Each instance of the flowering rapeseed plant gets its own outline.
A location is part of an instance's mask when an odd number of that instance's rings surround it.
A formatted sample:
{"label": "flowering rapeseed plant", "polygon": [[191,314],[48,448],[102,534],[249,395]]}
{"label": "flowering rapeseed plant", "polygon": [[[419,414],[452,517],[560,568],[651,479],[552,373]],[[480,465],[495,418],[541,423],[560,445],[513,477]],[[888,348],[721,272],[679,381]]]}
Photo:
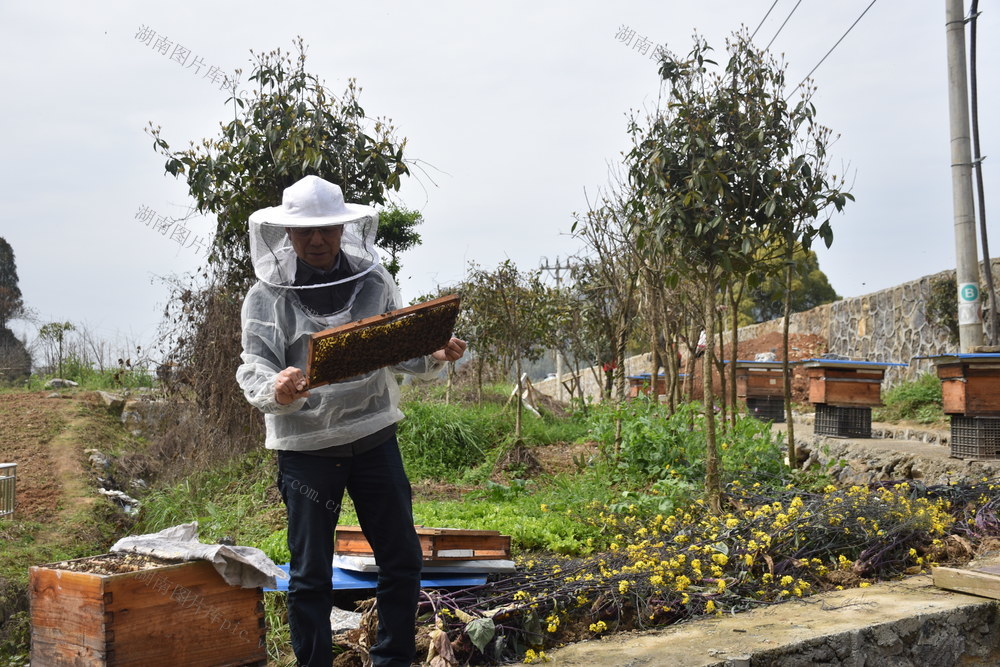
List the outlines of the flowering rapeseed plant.
{"label": "flowering rapeseed plant", "polygon": [[758,484],[746,488],[734,481],[726,494],[723,515],[714,515],[699,501],[669,513],[646,517],[630,511],[613,512],[594,503],[588,509],[591,522],[612,537],[612,550],[579,560],[558,556],[521,557],[521,572],[474,589],[452,594],[432,594],[428,603],[454,636],[460,636],[470,625],[490,618],[495,632],[490,658],[519,656],[526,646],[536,650],[559,643],[617,630],[664,625],[697,615],[738,611],[759,605],[916,571],[933,564],[956,534],[968,537],[1000,535],[1000,521],[996,515],[1000,499],[993,486],[918,488],[906,483],[839,489],[829,485],[819,493],[805,493],[786,488],[766,490]]}

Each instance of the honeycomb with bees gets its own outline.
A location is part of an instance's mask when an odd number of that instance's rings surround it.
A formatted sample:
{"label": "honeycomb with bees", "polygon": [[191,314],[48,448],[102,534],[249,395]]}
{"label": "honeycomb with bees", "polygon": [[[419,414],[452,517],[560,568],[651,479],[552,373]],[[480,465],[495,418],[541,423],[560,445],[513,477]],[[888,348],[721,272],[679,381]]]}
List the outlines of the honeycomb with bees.
{"label": "honeycomb with bees", "polygon": [[450,295],[315,333],[311,338],[307,371],[308,387],[312,388],[358,376],[380,368],[429,354],[444,347],[450,339],[459,312],[460,300],[459,295]]}

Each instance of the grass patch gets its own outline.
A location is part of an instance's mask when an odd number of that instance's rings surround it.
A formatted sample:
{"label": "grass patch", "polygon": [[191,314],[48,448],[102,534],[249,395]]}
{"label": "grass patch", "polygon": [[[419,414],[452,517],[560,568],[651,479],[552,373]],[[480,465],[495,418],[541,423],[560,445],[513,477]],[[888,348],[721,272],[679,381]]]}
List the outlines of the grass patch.
{"label": "grass patch", "polygon": [[924,424],[936,424],[946,422],[943,410],[941,382],[935,374],[927,372],[913,381],[903,383],[886,391],[883,396],[884,407],[873,408],[872,419],[883,422],[899,422],[906,421]]}
{"label": "grass patch", "polygon": [[178,483],[154,490],[141,498],[142,505],[135,531],[141,534],[155,532],[178,524],[199,521],[199,538],[205,542],[217,542],[225,537],[235,540],[237,544],[257,545],[285,526],[285,511],[275,484],[277,465],[274,453],[261,448],[213,469],[196,472]]}

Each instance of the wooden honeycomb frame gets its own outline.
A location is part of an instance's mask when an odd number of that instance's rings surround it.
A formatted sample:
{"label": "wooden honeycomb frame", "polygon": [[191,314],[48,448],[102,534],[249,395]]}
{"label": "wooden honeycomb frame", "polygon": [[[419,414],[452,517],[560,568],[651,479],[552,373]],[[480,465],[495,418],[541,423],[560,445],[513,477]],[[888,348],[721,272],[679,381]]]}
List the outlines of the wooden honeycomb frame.
{"label": "wooden honeycomb frame", "polygon": [[384,367],[429,354],[444,347],[450,339],[459,310],[460,300],[459,295],[448,295],[419,304],[353,322],[313,334],[310,339],[306,373],[309,389],[357,376]]}

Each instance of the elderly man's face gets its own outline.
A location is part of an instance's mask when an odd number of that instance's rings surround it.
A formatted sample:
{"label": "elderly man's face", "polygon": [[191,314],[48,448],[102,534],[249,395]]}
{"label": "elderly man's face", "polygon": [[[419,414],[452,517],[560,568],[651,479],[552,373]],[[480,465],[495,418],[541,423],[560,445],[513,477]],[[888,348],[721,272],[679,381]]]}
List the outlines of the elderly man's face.
{"label": "elderly man's face", "polygon": [[297,256],[312,267],[325,271],[332,270],[340,250],[341,240],[343,233],[343,225],[297,228],[285,228]]}

